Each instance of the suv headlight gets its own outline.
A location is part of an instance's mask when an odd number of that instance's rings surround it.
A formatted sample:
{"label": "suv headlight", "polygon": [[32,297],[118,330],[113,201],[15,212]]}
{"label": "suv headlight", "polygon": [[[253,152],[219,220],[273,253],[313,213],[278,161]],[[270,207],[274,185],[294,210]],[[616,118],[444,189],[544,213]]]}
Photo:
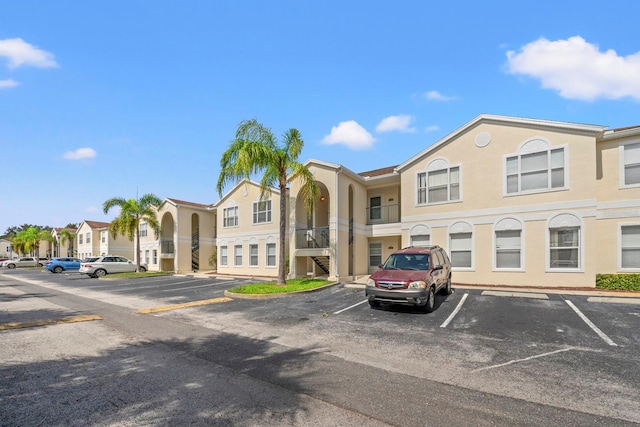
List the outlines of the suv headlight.
{"label": "suv headlight", "polygon": [[372,279],[368,279],[367,284],[368,287],[375,287],[376,285],[374,280]]}
{"label": "suv headlight", "polygon": [[409,284],[408,289],[413,289],[426,288],[426,283],[423,281],[414,281]]}

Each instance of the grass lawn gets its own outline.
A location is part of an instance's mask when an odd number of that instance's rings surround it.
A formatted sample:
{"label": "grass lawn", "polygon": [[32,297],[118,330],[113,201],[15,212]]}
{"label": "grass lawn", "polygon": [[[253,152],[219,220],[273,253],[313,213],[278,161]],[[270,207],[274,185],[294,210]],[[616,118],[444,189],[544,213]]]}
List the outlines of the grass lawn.
{"label": "grass lawn", "polygon": [[275,281],[271,282],[259,283],[240,286],[228,290],[228,292],[242,294],[275,294],[296,292],[300,291],[316,289],[334,282],[320,279],[288,279],[285,286],[278,286]]}

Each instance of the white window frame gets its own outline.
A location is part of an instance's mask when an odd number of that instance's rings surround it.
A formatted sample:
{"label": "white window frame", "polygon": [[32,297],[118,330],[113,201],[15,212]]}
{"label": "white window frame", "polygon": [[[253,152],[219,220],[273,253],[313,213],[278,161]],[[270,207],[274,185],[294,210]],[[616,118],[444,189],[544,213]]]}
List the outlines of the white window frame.
{"label": "white window frame", "polygon": [[158,260],[157,253],[158,253],[157,249],[153,249],[152,253],[153,259],[152,257],[153,265],[157,265],[158,264]]}
{"label": "white window frame", "polygon": [[147,248],[145,251],[145,262],[148,266],[149,262],[149,261],[150,257],[149,259],[150,252]]}
{"label": "white window frame", "polygon": [[[250,243],[249,246],[249,267],[258,267],[259,265],[259,248],[257,243]],[[253,250],[255,250],[255,253],[253,253]],[[255,257],[255,261],[254,263],[254,259]]]}
{"label": "white window frame", "polygon": [[[368,248],[368,266],[370,270],[373,269],[377,269],[379,265],[383,263],[384,262],[383,243],[382,241],[369,241]],[[377,255],[372,255],[372,247],[374,246],[379,246],[380,253],[379,258],[380,256],[380,262],[375,264],[371,264],[371,260],[372,256],[379,256]]]}
{"label": "white window frame", "polygon": [[[277,247],[276,243],[271,243],[267,242],[265,247],[266,255],[266,267],[276,267],[277,265]],[[270,255],[270,251],[271,247],[273,249],[273,253],[274,254]],[[270,263],[271,256],[273,259],[273,263]]]}
{"label": "white window frame", "polygon": [[[420,206],[429,205],[433,205],[462,202],[463,198],[463,188],[462,184],[463,180],[462,169],[462,164],[449,164],[448,160],[442,158],[438,158],[430,162],[425,171],[421,171],[416,174],[416,205]],[[447,192],[447,196],[446,200],[436,201],[431,201],[429,195],[430,186],[429,185],[429,174],[438,173],[446,170],[447,181],[446,186]],[[458,180],[457,184],[458,190],[458,198],[452,199],[452,188],[455,184],[452,181],[452,171],[457,169]],[[420,185],[422,176],[424,179],[424,187]],[[424,200],[421,200],[420,192],[424,192]]]}
{"label": "white window frame", "polygon": [[83,235],[84,234],[80,233],[78,235],[78,241],[79,245],[82,245],[83,243]]}
{"label": "white window frame", "polygon": [[[452,271],[475,271],[475,233],[473,225],[464,221],[460,221],[450,225],[448,232],[448,250],[447,250],[452,266]],[[453,264],[454,252],[458,252],[456,250],[452,250],[452,235],[471,234],[470,240],[471,252],[470,256],[471,264],[469,267],[455,267]]]}
{"label": "white window frame", "polygon": [[633,140],[619,145],[619,188],[622,189],[631,188],[635,188],[640,187],[640,183],[627,184],[626,182],[625,171],[627,166],[636,165],[638,163],[632,163],[626,164],[627,160],[625,154],[625,147],[632,145],[640,145],[640,140]]}
{"label": "white window frame", "polygon": [[234,260],[234,267],[242,267],[243,265],[243,245],[241,244],[234,244],[233,248],[234,250],[233,256]]}
{"label": "white window frame", "polygon": [[91,242],[91,232],[87,232],[86,235],[85,242],[88,244],[92,243]]}
{"label": "white window frame", "polygon": [[[585,247],[584,243],[585,235],[583,220],[578,215],[571,213],[563,213],[555,215],[548,219],[546,227],[546,242],[545,246],[546,262],[546,272],[555,273],[572,272],[570,273],[584,272],[584,255]],[[578,228],[578,268],[551,268],[551,230],[562,229],[565,228]]]}
{"label": "white window frame", "polygon": [[[520,219],[512,217],[506,217],[500,219],[494,223],[493,230],[493,270],[499,272],[510,271],[521,272],[525,271],[525,239],[524,224]],[[498,267],[498,254],[499,248],[497,247],[498,241],[498,233],[504,231],[519,231],[520,233],[519,251],[520,257],[520,267],[516,268],[512,267]],[[507,250],[515,250],[515,248],[503,248]]]}
{"label": "white window frame", "polygon": [[[272,222],[272,206],[271,199],[268,200],[253,202],[253,224],[266,224]],[[264,215],[264,220],[260,220],[261,215]],[[264,208],[265,209],[261,209],[261,208],[263,204]]]}
{"label": "white window frame", "polygon": [[221,247],[220,245],[219,258],[219,262],[221,267],[227,267],[228,265],[228,246],[226,245],[222,245]]}
{"label": "white window frame", "polygon": [[[503,195],[507,197],[530,194],[545,193],[550,192],[567,190],[569,187],[569,149],[568,144],[564,144],[552,146],[549,141],[545,138],[536,137],[528,140],[521,144],[521,145],[516,153],[505,155],[503,159]],[[547,165],[546,169],[547,177],[547,186],[543,188],[538,188],[526,190],[522,190],[522,157],[540,153],[546,153],[547,157]],[[558,167],[554,168],[551,163],[552,152],[561,150],[563,153],[563,185],[554,187],[552,182],[553,170],[559,169]],[[517,169],[516,173],[518,181],[518,186],[517,191],[508,192],[508,178],[514,174],[508,174],[508,160],[517,158]]]}
{"label": "white window frame", "polygon": [[148,226],[146,222],[144,223],[140,223],[139,226],[139,236],[142,237],[147,237],[148,233]]}
{"label": "white window frame", "polygon": [[106,239],[108,234],[108,232],[103,230],[102,232],[101,230],[101,243],[106,243]]}
{"label": "white window frame", "polygon": [[618,225],[618,242],[617,246],[618,250],[617,252],[618,256],[617,265],[617,271],[630,273],[634,272],[636,273],[640,272],[640,267],[622,267],[623,249],[640,249],[640,246],[632,246],[625,248],[622,245],[622,229],[626,227],[640,227],[640,223],[622,223]]}
{"label": "white window frame", "polygon": [[237,205],[233,206],[230,206],[226,208],[223,208],[223,228],[227,228],[236,227],[239,225],[239,220],[238,216],[239,210]]}
{"label": "white window frame", "polygon": [[[381,195],[372,195],[368,197],[368,221],[373,222],[382,222],[383,220],[382,203],[383,205],[383,196]],[[379,199],[381,203],[377,206],[372,206],[372,199]],[[378,216],[377,218],[373,218],[372,214],[373,212],[372,208],[377,208],[378,210]]]}

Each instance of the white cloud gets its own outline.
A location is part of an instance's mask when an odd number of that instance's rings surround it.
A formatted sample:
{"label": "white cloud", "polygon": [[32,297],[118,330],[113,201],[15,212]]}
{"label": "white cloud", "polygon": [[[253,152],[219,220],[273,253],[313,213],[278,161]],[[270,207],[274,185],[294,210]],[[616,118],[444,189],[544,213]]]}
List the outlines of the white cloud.
{"label": "white cloud", "polygon": [[331,133],[323,138],[322,143],[327,144],[343,144],[352,149],[357,150],[370,148],[376,140],[369,132],[355,121],[347,121],[341,122],[336,126],[332,127]]}
{"label": "white cloud", "polygon": [[640,101],[640,52],[625,56],[620,56],[613,50],[601,51],[597,45],[588,43],[579,35],[564,40],[550,41],[543,38],[527,44],[517,52],[507,51],[507,71],[513,74],[527,75],[540,80],[543,88],[557,90],[562,97],[570,99],[593,100],[598,98],[617,99],[628,96]]}
{"label": "white cloud", "polygon": [[95,150],[91,148],[80,148],[74,151],[69,151],[62,156],[66,159],[71,160],[76,160],[87,159],[96,157],[97,154]]}
{"label": "white cloud", "polygon": [[438,91],[433,90],[427,92],[423,95],[427,100],[442,101],[450,101],[455,99],[455,97],[452,97],[446,96],[438,92]]}
{"label": "white cloud", "polygon": [[409,127],[413,118],[408,115],[398,115],[396,116],[390,116],[383,119],[377,126],[375,131],[379,133],[392,131],[409,132],[415,132],[415,128]]}
{"label": "white cloud", "polygon": [[19,83],[11,79],[8,79],[4,80],[0,80],[0,89],[11,88],[17,86],[18,86]]}
{"label": "white cloud", "polygon": [[431,132],[439,130],[439,127],[436,125],[432,125],[425,128],[425,132]]}
{"label": "white cloud", "polygon": [[24,65],[29,65],[41,68],[55,67],[59,64],[55,62],[53,54],[40,49],[24,41],[20,38],[8,39],[0,40],[0,57],[6,57],[9,62],[9,68],[12,69]]}

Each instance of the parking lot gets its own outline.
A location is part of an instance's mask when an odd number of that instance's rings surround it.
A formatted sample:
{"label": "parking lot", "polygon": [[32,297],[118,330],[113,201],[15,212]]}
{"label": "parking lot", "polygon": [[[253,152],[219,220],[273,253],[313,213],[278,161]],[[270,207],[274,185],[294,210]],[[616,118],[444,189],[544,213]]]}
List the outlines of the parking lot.
{"label": "parking lot", "polygon": [[[529,292],[507,290],[454,287],[454,293],[448,296],[438,295],[434,312],[425,314],[406,306],[384,306],[374,309],[367,304],[362,286],[337,285],[318,291],[271,299],[225,298],[225,290],[256,279],[194,275],[132,279],[96,280],[77,274],[51,274],[40,270],[1,272],[22,281],[127,308],[140,315],[169,319],[282,346],[321,353],[362,366],[498,395],[633,421],[640,422],[640,370],[640,298],[536,290]],[[195,301],[204,301],[203,305],[187,306]],[[148,310],[158,307],[170,307],[160,311]]]}

